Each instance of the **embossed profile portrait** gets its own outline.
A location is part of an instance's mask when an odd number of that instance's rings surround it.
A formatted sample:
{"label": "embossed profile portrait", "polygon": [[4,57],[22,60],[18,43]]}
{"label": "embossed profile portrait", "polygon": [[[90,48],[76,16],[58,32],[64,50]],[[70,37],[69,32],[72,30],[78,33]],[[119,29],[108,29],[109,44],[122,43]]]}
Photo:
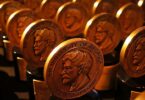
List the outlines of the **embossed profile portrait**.
{"label": "embossed profile portrait", "polygon": [[23,17],[19,17],[17,21],[17,25],[16,23],[17,27],[16,29],[18,38],[21,39],[22,34],[24,30],[33,20],[33,18],[26,16],[21,16]]}
{"label": "embossed profile portrait", "polygon": [[64,15],[63,19],[63,23],[62,23],[65,30],[65,31],[70,32],[75,31],[79,29],[81,27],[83,18],[82,15],[81,11],[77,9],[68,9]]}
{"label": "embossed profile portrait", "polygon": [[133,65],[133,69],[137,70],[135,71],[140,71],[145,69],[145,38],[142,38],[138,40],[136,46],[135,50],[133,54],[133,62],[132,62],[134,66]]}
{"label": "embossed profile portrait", "polygon": [[55,35],[54,31],[50,29],[45,28],[43,29],[38,30],[35,32],[34,41],[34,53],[36,56],[40,56],[40,61],[45,61],[48,55],[54,47],[55,43]]}
{"label": "embossed profile portrait", "polygon": [[92,59],[89,53],[79,50],[74,50],[69,52],[64,55],[62,61],[63,59],[63,66],[61,74],[62,82],[63,85],[66,85],[70,87],[69,90],[70,91],[77,91],[83,88],[90,81],[90,78],[89,73],[92,66]]}
{"label": "embossed profile portrait", "polygon": [[114,42],[113,35],[116,31],[116,30],[112,24],[106,21],[102,21],[98,22],[98,23],[95,28],[94,31],[95,32],[94,41],[97,45],[100,45],[98,46],[102,49],[100,50],[107,50],[105,49],[109,50],[113,48],[114,47],[114,43],[113,40]]}

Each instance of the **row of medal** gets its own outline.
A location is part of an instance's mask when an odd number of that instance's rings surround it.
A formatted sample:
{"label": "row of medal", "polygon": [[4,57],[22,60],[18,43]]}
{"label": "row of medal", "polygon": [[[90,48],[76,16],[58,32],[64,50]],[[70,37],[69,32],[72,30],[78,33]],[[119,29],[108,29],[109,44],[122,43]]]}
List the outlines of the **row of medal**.
{"label": "row of medal", "polygon": [[[117,63],[119,66],[118,76],[121,80],[126,82],[130,80],[130,79],[143,77],[145,73],[145,27],[143,26],[144,22],[144,1],[142,0],[135,1],[111,0],[44,0],[34,0],[26,1],[1,1],[0,6],[0,22],[1,34],[4,38],[8,38],[11,47],[8,51],[12,53],[15,51],[19,54],[26,60],[28,69],[31,72],[40,68],[44,68],[44,75],[44,80],[52,94],[60,98],[65,99],[70,99],[79,97],[87,93],[92,90],[101,78],[103,71],[104,66],[109,66]],[[143,80],[139,83],[135,84],[135,88],[139,87],[143,88],[145,84]]]}

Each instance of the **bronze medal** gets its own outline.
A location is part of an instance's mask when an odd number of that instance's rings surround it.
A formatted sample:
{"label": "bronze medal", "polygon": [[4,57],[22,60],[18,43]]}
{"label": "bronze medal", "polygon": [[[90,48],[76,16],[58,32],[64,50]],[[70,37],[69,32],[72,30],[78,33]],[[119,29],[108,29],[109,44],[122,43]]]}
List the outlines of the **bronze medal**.
{"label": "bronze medal", "polygon": [[84,29],[86,23],[89,17],[87,13],[87,11],[84,7],[83,5],[76,3],[69,2],[65,4],[60,7],[57,12],[56,17],[56,22],[58,22],[60,26],[61,26],[64,33],[66,37],[75,37],[81,35]]}
{"label": "bronze medal", "polygon": [[79,97],[89,92],[93,89],[100,77],[103,69],[104,64],[103,57],[102,53],[98,46],[94,44],[94,43],[82,38],[75,38],[63,42],[59,45],[51,52],[46,61],[44,68],[44,77],[47,84],[53,95],[58,97],[62,99],[71,99]]}
{"label": "bronze medal", "polygon": [[123,33],[122,40],[124,40],[128,37],[126,36],[129,36],[131,32],[138,28],[142,26],[144,22],[144,18],[142,9],[141,9],[136,5],[132,3],[129,3],[125,5],[120,8],[117,12],[116,16],[120,22],[123,29]]}
{"label": "bronze medal", "polygon": [[1,26],[3,31],[5,32],[5,27],[6,29],[5,25],[6,27],[6,23],[10,15],[17,10],[22,9],[20,8],[24,8],[20,3],[12,1],[6,1],[0,4],[0,26]]}
{"label": "bronze medal", "polygon": [[35,20],[36,20],[36,16],[33,12],[33,11],[27,8],[23,9],[17,11],[12,14],[11,15],[7,22],[6,29],[6,30],[8,37],[10,40],[13,46],[20,48],[20,41],[22,34],[24,30],[29,24]]}
{"label": "bronze medal", "polygon": [[105,13],[100,13],[102,14],[97,14],[97,15],[93,17],[88,21],[84,31],[84,35],[86,39],[91,41],[98,45],[102,51],[104,55],[109,53],[113,52],[116,46],[117,46],[121,39],[121,34],[122,32],[121,27],[119,22],[113,15]]}
{"label": "bronze medal", "polygon": [[43,0],[42,4],[41,2],[40,10],[40,14],[39,14],[41,18],[45,18],[54,20],[56,15],[56,13],[59,7],[67,1],[63,0],[59,1],[61,0]]}
{"label": "bronze medal", "polygon": [[137,29],[130,34],[125,41],[121,50],[120,60],[123,67],[123,68],[127,74],[128,75],[131,77],[135,78],[140,77],[144,75],[145,75],[145,33],[144,35],[145,31],[145,27],[141,27]]}
{"label": "bronze medal", "polygon": [[43,19],[40,19],[30,24],[24,31],[21,39],[20,46],[24,57],[28,63],[30,67],[34,68],[43,67],[44,64],[47,57],[51,51],[56,46],[61,42],[65,39],[64,38],[62,32],[57,24],[51,21]]}

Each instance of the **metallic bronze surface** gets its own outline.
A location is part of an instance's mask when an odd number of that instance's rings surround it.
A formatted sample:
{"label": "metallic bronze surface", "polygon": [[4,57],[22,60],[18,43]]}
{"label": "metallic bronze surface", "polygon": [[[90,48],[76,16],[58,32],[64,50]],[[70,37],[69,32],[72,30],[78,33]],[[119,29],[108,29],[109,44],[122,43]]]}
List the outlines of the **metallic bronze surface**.
{"label": "metallic bronze surface", "polygon": [[30,8],[36,13],[38,12],[40,7],[41,3],[43,0],[24,0],[24,5],[25,5]]}
{"label": "metallic bronze surface", "polygon": [[[119,4],[119,8],[124,5],[131,2],[131,0],[117,0]],[[134,0],[134,1],[135,1],[136,0]]]}
{"label": "metallic bronze surface", "polygon": [[140,95],[136,96],[137,97],[133,100],[144,100],[145,98],[145,91],[142,92],[138,94]]}
{"label": "metallic bronze surface", "polygon": [[96,2],[94,3],[92,11],[93,15],[103,12],[108,13],[112,13],[110,14],[115,15],[117,11],[119,6],[117,0],[96,0]]}
{"label": "metallic bronze surface", "polygon": [[24,57],[28,63],[31,68],[43,67],[44,64],[47,57],[53,48],[58,45],[58,44],[64,40],[64,38],[62,32],[57,24],[51,21],[43,19],[40,19],[30,24],[24,31],[21,39],[20,46]]}
{"label": "metallic bronze surface", "polygon": [[23,5],[20,4],[20,3],[12,1],[6,1],[0,4],[0,27],[2,27],[2,31],[5,32],[5,27],[6,29],[5,25],[6,27],[6,23],[10,15],[17,10],[22,8],[23,7],[24,9]]}
{"label": "metallic bronze surface", "polygon": [[[136,99],[141,93],[142,92],[132,91],[131,90],[130,100],[136,100]],[[139,100],[141,100],[140,98]]]}
{"label": "metallic bronze surface", "polygon": [[145,0],[131,0],[131,1],[140,7],[142,7],[144,5],[145,1]]}
{"label": "metallic bronze surface", "polygon": [[61,26],[64,33],[66,37],[74,37],[82,34],[83,31],[86,23],[89,17],[87,13],[87,11],[84,7],[83,5],[77,3],[73,3],[70,2],[66,3],[59,8],[56,15],[56,22],[58,22]]}
{"label": "metallic bronze surface", "polygon": [[142,26],[144,22],[144,18],[143,14],[144,16],[142,9],[141,9],[136,5],[132,3],[129,3],[123,6],[117,11],[116,16],[120,22],[123,29],[123,33],[122,40],[125,40],[130,33],[136,29]]}
{"label": "metallic bronze surface", "polygon": [[26,81],[27,79],[26,73],[27,69],[26,71],[27,63],[24,58],[20,57],[15,58],[17,59],[17,63],[19,72],[19,76],[21,81]]}
{"label": "metallic bronze surface", "polygon": [[8,40],[3,40],[5,51],[5,56],[8,61],[13,61],[14,60],[13,57],[13,48],[10,41]]}
{"label": "metallic bronze surface", "polygon": [[35,100],[52,100],[50,98],[51,94],[45,81],[35,80],[33,80],[33,86],[34,90]]}
{"label": "metallic bronze surface", "polygon": [[89,14],[91,14],[91,12],[93,8],[93,6],[96,0],[72,0],[72,2],[77,2],[82,4],[86,7]]}
{"label": "metallic bronze surface", "polygon": [[122,32],[121,27],[119,22],[113,15],[105,13],[100,13],[102,14],[98,14],[90,19],[87,23],[85,28],[84,33],[85,38],[93,42],[98,45],[99,45],[100,49],[102,50],[103,54],[107,54],[113,52],[115,47],[117,46],[121,39],[121,36]]}
{"label": "metallic bronze surface", "polygon": [[58,97],[62,99],[70,99],[79,97],[91,91],[92,90],[99,79],[101,75],[103,68],[104,64],[103,57],[102,53],[98,46],[94,44],[94,43],[82,38],[75,38],[63,42],[59,45],[52,51],[48,57],[44,67],[44,77],[47,84],[53,95]]}
{"label": "metallic bronze surface", "polygon": [[145,0],[133,0],[131,1],[137,5],[137,6],[142,8],[144,13],[144,17],[145,15]]}
{"label": "metallic bronze surface", "polygon": [[0,4],[6,1],[9,1],[7,0],[0,0]]}
{"label": "metallic bronze surface", "polygon": [[37,19],[36,16],[33,11],[27,8],[19,10],[18,10],[12,14],[10,16],[7,22],[6,26],[6,30],[8,37],[10,40],[13,46],[16,47],[20,48],[20,40],[23,32],[26,27],[35,20]]}
{"label": "metallic bronze surface", "polygon": [[[66,2],[66,0],[43,0],[40,7],[40,14],[39,14],[41,18],[45,18],[54,20],[54,19],[56,15],[56,13],[59,7]],[[67,0],[68,3],[69,0]]]}
{"label": "metallic bronze surface", "polygon": [[145,33],[144,35],[145,31],[145,27],[141,27],[137,29],[130,34],[125,41],[121,50],[120,57],[120,61],[123,67],[123,68],[127,74],[128,75],[131,77],[138,78],[136,77],[140,77],[144,75],[145,75]]}
{"label": "metallic bronze surface", "polygon": [[117,66],[120,64],[113,64],[115,65],[105,66],[104,66],[102,74],[99,80],[95,86],[95,89],[101,91],[112,90],[116,90],[117,83],[117,79],[116,74],[118,70],[119,67]]}

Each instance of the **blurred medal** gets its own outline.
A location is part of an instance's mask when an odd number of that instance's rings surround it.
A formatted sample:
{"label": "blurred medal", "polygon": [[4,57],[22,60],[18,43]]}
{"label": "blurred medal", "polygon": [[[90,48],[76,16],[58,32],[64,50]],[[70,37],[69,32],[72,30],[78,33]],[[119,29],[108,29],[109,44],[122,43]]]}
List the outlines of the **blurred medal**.
{"label": "blurred medal", "polygon": [[75,3],[70,2],[66,3],[59,8],[56,15],[56,22],[58,22],[60,26],[61,26],[64,33],[66,37],[76,37],[82,35],[83,30],[84,30],[85,25],[89,17],[87,13],[87,11],[84,7],[84,6],[78,3]]}
{"label": "blurred medal", "polygon": [[123,33],[122,40],[125,40],[127,37],[128,36],[132,33],[131,32],[138,28],[142,26],[144,22],[144,15],[142,9],[140,8],[136,5],[132,3],[127,3],[127,4],[121,7],[117,12],[116,16],[120,22],[123,29]]}
{"label": "blurred medal", "polygon": [[116,46],[117,46],[121,39],[122,30],[121,29],[120,23],[118,21],[113,15],[105,13],[100,13],[93,17],[88,21],[84,31],[84,35],[86,39],[91,41],[98,45],[102,51],[104,53],[102,54],[107,54],[113,52]]}
{"label": "blurred medal", "polygon": [[20,41],[22,34],[24,30],[29,24],[35,20],[36,20],[36,16],[33,12],[33,11],[27,8],[23,9],[17,11],[10,15],[10,16],[7,22],[6,26],[6,30],[8,37],[10,40],[13,46],[16,47],[20,48]]}

